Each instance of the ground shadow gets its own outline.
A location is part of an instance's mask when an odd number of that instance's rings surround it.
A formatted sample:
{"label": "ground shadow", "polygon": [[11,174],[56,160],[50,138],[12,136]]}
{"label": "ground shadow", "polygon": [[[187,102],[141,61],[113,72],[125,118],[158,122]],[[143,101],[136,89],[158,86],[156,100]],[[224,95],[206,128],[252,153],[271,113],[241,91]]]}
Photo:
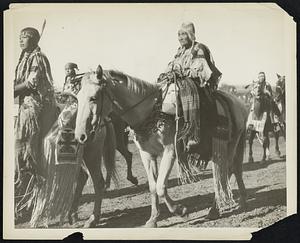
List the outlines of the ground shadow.
{"label": "ground shadow", "polygon": [[[247,206],[246,210],[242,211],[239,209],[237,209],[231,212],[226,212],[220,216],[222,218],[230,217],[229,216],[251,211],[258,208],[274,206],[282,205],[286,205],[286,188],[270,190],[271,191],[256,192],[258,191],[264,188],[265,187],[259,187],[261,188],[256,188],[248,189],[247,191],[248,195]],[[270,213],[276,209],[268,209],[267,211],[260,213],[257,215],[250,215],[244,218],[243,220],[248,220],[252,218],[260,217],[264,217],[265,215]],[[192,223],[189,224],[193,225],[198,225],[207,221],[205,217],[201,217],[197,220],[193,219]]]}
{"label": "ground shadow", "polygon": [[264,168],[265,168],[272,164],[276,163],[285,162],[285,159],[275,159],[271,160],[263,161],[252,162],[244,163],[243,166],[243,172],[250,171],[258,170]]}
{"label": "ground shadow", "polygon": [[[113,211],[102,215],[102,221],[98,227],[113,228],[120,228],[118,227],[126,228],[139,227],[143,226],[150,215],[151,209],[150,205],[146,206],[129,209]],[[274,189],[276,190],[257,192],[266,188],[266,186],[259,187],[247,189],[247,193],[249,196],[247,201],[248,203],[246,211],[251,211],[256,208],[259,208],[267,206],[286,205],[286,189]],[[190,213],[198,212],[210,208],[213,201],[214,193],[209,193],[209,194],[193,196],[178,200],[178,203],[185,205],[188,209]],[[164,204],[160,204],[161,212],[160,219],[158,220],[163,220],[173,216],[167,209]],[[227,213],[225,212],[222,216],[222,218],[237,214],[244,213],[238,210],[235,210]],[[191,225],[197,225],[202,223],[206,221],[203,216],[198,219],[193,219]],[[238,194],[237,190],[234,190],[235,198]],[[176,225],[177,224],[168,225],[168,227]],[[264,214],[270,213],[269,211]],[[260,216],[263,217],[264,213]]]}
{"label": "ground shadow", "polygon": [[[134,186],[118,189],[106,191],[105,194],[104,198],[112,199],[118,197],[124,196],[137,195],[142,194],[149,191],[148,188],[148,183],[144,183],[136,186]],[[282,159],[275,159],[277,160],[273,160],[262,162],[244,163],[243,166],[243,172],[258,170],[263,168],[267,168],[270,165],[276,163],[283,162],[286,160]],[[80,205],[87,203],[93,202],[95,199],[95,194],[93,193],[89,193],[87,194],[83,194],[80,200]],[[196,181],[199,181],[212,178],[212,172],[209,168],[197,176],[196,177]],[[180,186],[181,184],[178,178],[173,178],[168,181],[168,188],[177,187],[175,186]]]}
{"label": "ground shadow", "polygon": [[[109,190],[105,192],[104,198],[108,199],[112,199],[118,197],[124,196],[137,195],[142,194],[149,191],[148,183],[144,183],[136,186],[134,186],[118,189],[113,190]],[[81,205],[85,203],[89,203],[94,201],[95,199],[95,194],[93,193],[82,194],[79,205]],[[200,174],[196,176],[196,181],[204,180],[207,179],[212,178],[212,175],[211,170],[206,170]],[[180,186],[181,184],[178,178],[173,178],[168,180],[168,188],[177,187],[175,186]]]}

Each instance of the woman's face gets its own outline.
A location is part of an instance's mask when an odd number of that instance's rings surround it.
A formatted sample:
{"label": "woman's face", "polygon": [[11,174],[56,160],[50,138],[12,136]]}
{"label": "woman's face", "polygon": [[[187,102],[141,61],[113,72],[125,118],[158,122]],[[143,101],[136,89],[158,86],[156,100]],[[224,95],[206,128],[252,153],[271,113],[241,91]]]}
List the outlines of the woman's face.
{"label": "woman's face", "polygon": [[179,30],[178,33],[178,39],[181,46],[187,46],[191,43],[191,39],[190,41],[188,34],[182,30]]}
{"label": "woman's face", "polygon": [[20,38],[19,40],[20,46],[23,51],[25,51],[31,48],[32,44],[31,38],[25,33],[27,32],[23,32],[20,34]]}

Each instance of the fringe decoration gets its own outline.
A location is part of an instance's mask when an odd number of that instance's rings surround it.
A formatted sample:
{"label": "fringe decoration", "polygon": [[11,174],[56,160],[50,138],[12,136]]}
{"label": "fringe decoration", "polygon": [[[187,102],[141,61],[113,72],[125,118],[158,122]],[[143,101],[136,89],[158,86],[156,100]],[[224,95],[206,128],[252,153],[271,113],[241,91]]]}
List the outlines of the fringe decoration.
{"label": "fringe decoration", "polygon": [[60,225],[64,224],[64,219],[71,207],[76,188],[79,171],[81,165],[82,159],[83,148],[80,146],[77,152],[76,163],[65,163],[61,164],[56,162],[56,143],[60,128],[56,122],[55,124],[44,141],[44,151],[47,168],[47,177],[45,181],[37,185],[35,189],[36,198],[32,215],[31,222],[30,220],[31,227],[38,227],[38,225],[48,226],[50,220],[53,220],[60,216]]}
{"label": "fringe decoration", "polygon": [[212,142],[213,156],[212,161],[213,159],[213,176],[214,184],[215,198],[217,205],[220,209],[230,207],[235,203],[229,181],[228,174],[228,166],[229,162],[228,151],[228,141],[213,137]]}
{"label": "fringe decoration", "polygon": [[199,160],[200,156],[199,154],[190,154],[184,151],[183,144],[180,145],[177,145],[178,153],[178,160],[177,164],[178,168],[178,172],[179,182],[182,184],[188,184],[193,183],[199,181],[199,176],[203,170],[201,167],[202,163],[208,163],[208,161]]}

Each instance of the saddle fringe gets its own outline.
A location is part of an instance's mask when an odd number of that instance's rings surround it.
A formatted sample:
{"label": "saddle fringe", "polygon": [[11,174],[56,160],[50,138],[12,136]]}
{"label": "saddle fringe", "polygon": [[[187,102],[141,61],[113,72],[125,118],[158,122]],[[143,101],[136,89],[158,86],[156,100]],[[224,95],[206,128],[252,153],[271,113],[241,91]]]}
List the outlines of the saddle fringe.
{"label": "saddle fringe", "polygon": [[56,219],[57,216],[60,216],[60,225],[64,223],[64,219],[71,207],[77,184],[77,181],[82,159],[82,150],[81,146],[77,152],[77,163],[59,164],[56,163],[55,148],[56,150],[55,139],[59,130],[58,126],[54,126],[50,133],[48,139],[45,139],[44,146],[45,157],[47,168],[47,179],[36,185],[34,194],[36,195],[34,203],[34,206],[30,223],[31,227],[36,227],[41,224],[47,227],[51,220]]}
{"label": "saddle fringe", "polygon": [[229,207],[235,204],[233,197],[232,191],[230,186],[230,182],[228,176],[228,172],[229,168],[228,163],[229,163],[228,152],[228,141],[213,137],[212,141],[213,157],[212,159],[213,161],[212,171],[213,169],[213,176],[215,196],[216,204],[220,209]]}

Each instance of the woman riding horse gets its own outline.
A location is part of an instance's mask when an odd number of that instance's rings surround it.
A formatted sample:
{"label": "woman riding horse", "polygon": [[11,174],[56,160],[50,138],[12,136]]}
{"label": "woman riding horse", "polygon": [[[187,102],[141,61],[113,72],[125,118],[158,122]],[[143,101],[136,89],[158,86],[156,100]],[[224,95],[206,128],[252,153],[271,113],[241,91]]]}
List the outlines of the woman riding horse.
{"label": "woman riding horse", "polygon": [[[211,145],[210,141],[212,137],[206,133],[208,126],[213,125],[216,119],[215,114],[215,105],[212,96],[212,92],[216,90],[222,74],[216,67],[210,51],[206,45],[196,42],[194,23],[189,22],[187,23],[183,23],[178,32],[178,39],[181,46],[178,49],[177,53],[174,58],[169,64],[165,72],[159,76],[158,82],[163,84],[166,80],[169,83],[174,81],[174,73],[177,80],[183,80],[183,83],[188,84],[190,80],[196,87],[195,91],[201,96],[200,105],[197,105],[196,102],[191,102],[187,99],[192,95],[188,93],[185,95],[182,93],[188,90],[186,84],[181,86],[181,94],[182,103],[192,103],[188,114],[195,113],[192,119],[186,117],[185,112],[183,112],[186,124],[191,123],[198,124],[194,127],[196,131],[185,140],[186,148],[189,152],[197,151],[201,160],[208,160],[211,153]],[[207,116],[205,120],[200,122],[200,114],[204,112]],[[201,136],[199,133],[201,126]],[[202,140],[200,143],[200,136]],[[208,124],[203,124],[204,122]]]}

